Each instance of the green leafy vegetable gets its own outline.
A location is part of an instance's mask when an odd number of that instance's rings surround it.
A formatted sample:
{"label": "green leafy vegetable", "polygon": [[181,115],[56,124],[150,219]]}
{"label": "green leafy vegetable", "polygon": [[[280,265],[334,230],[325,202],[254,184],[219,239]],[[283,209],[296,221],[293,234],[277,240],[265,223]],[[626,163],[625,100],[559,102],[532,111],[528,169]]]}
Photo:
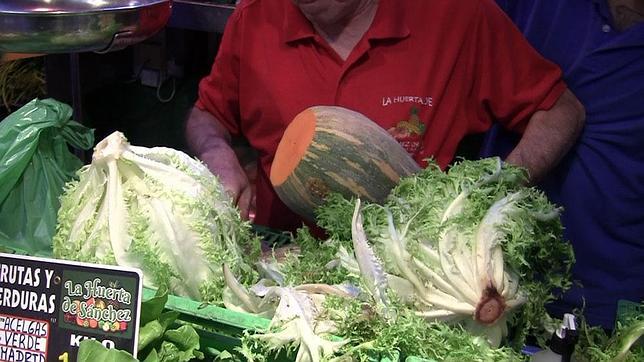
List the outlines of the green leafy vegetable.
{"label": "green leafy vegetable", "polygon": [[92,362],[96,361],[111,362],[134,362],[138,360],[129,353],[125,351],[114,349],[109,349],[105,347],[99,342],[95,340],[87,339],[80,342],[77,358],[78,362]]}
{"label": "green leafy vegetable", "polygon": [[100,142],[95,148],[91,164],[84,167],[78,172],[79,180],[67,184],[58,216],[57,232],[53,241],[54,253],[57,257],[96,263],[125,265],[140,268],[144,274],[144,286],[155,288],[166,284],[172,293],[198,300],[219,303],[224,282],[220,266],[225,263],[244,280],[254,278],[250,265],[259,256],[259,241],[251,232],[249,224],[241,220],[239,213],[218,181],[202,163],[179,151],[164,147],[147,148],[130,145],[121,132],[115,132]]}
{"label": "green leafy vegetable", "polygon": [[175,330],[167,330],[164,335],[165,340],[162,344],[158,355],[159,361],[180,361],[178,362],[190,361],[194,359],[204,359],[204,354],[198,350],[200,346],[199,340],[199,336],[193,327],[188,325],[184,325]]}
{"label": "green leafy vegetable", "polygon": [[[293,242],[299,245],[299,252],[287,254],[285,260],[280,263],[280,270],[286,275],[286,285],[297,285],[314,283],[338,284],[348,281],[358,281],[357,276],[353,276],[344,269],[325,267],[326,264],[336,259],[336,255],[342,246],[350,247],[350,242],[341,242],[331,239],[322,243],[310,234],[308,228],[304,227],[298,230]],[[349,214],[349,221],[352,216]]]}
{"label": "green leafy vegetable", "polygon": [[553,299],[553,290],[566,290],[570,283],[570,269],[574,260],[571,246],[561,239],[560,211],[535,189],[526,187],[524,171],[495,159],[461,161],[445,173],[435,163],[415,176],[402,179],[383,205],[365,204],[332,194],[318,213],[318,223],[328,231],[330,238],[320,243],[303,228],[296,237],[300,252],[270,264],[271,271],[262,273],[266,279],[252,286],[241,284],[227,273],[230,306],[246,312],[273,318],[268,331],[248,332],[238,352],[250,361],[265,361],[267,356],[282,353],[302,361],[336,358],[366,361],[396,351],[404,358],[410,356],[449,361],[518,361],[528,359],[519,352],[526,334],[550,334],[550,320],[543,305]]}
{"label": "green leafy vegetable", "polygon": [[[545,304],[554,299],[553,290],[566,290],[570,284],[570,269],[574,259],[571,246],[562,241],[559,210],[538,190],[524,186],[525,176],[521,169],[502,163],[498,158],[476,161],[460,161],[446,173],[433,164],[418,174],[401,180],[384,205],[368,205],[363,209],[365,233],[373,244],[390,278],[389,287],[405,298],[418,314],[432,320],[458,322],[472,333],[484,335],[493,346],[498,346],[507,334],[507,321],[514,330],[514,347],[521,347],[527,333],[541,333],[544,329]],[[351,225],[339,221],[348,218],[355,202],[335,197],[318,212],[319,223],[329,231],[332,239],[344,239],[350,235]]]}
{"label": "green leafy vegetable", "polygon": [[[589,326],[582,317],[579,340],[574,355],[575,359],[579,361],[598,362],[604,361],[625,362],[635,362],[644,360],[644,330],[644,314],[640,314],[631,317],[626,319],[624,323],[618,322],[617,327],[612,335],[608,335],[602,328]],[[644,308],[644,303],[642,303],[640,308]]]}
{"label": "green leafy vegetable", "polygon": [[355,299],[349,299],[330,296],[326,299],[326,317],[336,322],[338,331],[342,331],[343,337],[361,343],[354,343],[343,351],[348,355],[358,359],[364,359],[374,355],[384,355],[393,350],[401,351],[404,357],[410,356],[421,357],[438,361],[517,361],[528,360],[525,356],[509,348],[491,348],[484,340],[475,337],[459,326],[451,326],[442,322],[429,322],[415,314],[413,310],[394,302],[391,308],[396,310],[397,318],[389,320],[378,317],[370,305]]}
{"label": "green leafy vegetable", "polygon": [[152,298],[146,300],[141,303],[141,308],[140,325],[144,326],[148,323],[159,318],[163,312],[163,311],[168,299],[168,291],[166,286],[162,284],[157,290]]}
{"label": "green leafy vegetable", "polygon": [[[200,343],[199,336],[192,325],[183,325],[175,329],[169,329],[175,322],[179,315],[178,311],[162,312],[168,297],[167,289],[160,288],[156,293],[154,297],[142,303],[138,345],[138,356],[141,360],[151,362],[179,362],[204,359],[204,355],[200,350]],[[108,349],[98,342],[88,339],[81,342],[77,358],[78,362],[113,361],[138,361],[129,352],[112,349]]]}

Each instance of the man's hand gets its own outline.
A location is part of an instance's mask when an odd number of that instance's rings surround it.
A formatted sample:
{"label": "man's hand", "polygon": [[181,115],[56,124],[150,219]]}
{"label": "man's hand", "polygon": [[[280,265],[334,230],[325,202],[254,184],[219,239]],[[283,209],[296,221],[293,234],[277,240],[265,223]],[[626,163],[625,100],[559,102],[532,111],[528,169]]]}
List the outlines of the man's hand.
{"label": "man's hand", "polygon": [[218,178],[224,188],[229,194],[239,209],[243,219],[248,219],[251,206],[254,195],[246,173],[240,164],[233,150],[229,147],[223,146],[211,149],[200,155],[199,157]]}
{"label": "man's hand", "polygon": [[239,209],[243,219],[248,219],[250,209],[254,196],[247,176],[231,146],[230,135],[224,126],[211,114],[194,107],[186,121],[186,138],[190,148],[208,167],[212,173],[216,175]]}
{"label": "man's hand", "polygon": [[584,107],[570,91],[566,90],[551,109],[546,111],[538,111],[533,114],[519,143],[508,156],[505,161],[526,168],[528,171],[531,184],[539,182],[550,170],[554,168],[575,143],[584,125],[585,115]]}

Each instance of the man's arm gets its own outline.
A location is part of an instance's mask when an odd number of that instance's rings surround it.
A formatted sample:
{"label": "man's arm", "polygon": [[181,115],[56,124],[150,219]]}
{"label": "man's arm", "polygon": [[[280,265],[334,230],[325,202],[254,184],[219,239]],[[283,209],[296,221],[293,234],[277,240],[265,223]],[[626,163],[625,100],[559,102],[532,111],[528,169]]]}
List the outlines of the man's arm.
{"label": "man's arm", "polygon": [[185,132],[188,145],[195,155],[204,162],[213,173],[218,176],[220,181],[240,210],[242,218],[247,219],[252,195],[251,188],[246,174],[240,164],[231,146],[231,138],[227,129],[210,113],[194,107],[187,119]]}
{"label": "man's arm", "polygon": [[563,157],[570,149],[579,135],[583,127],[585,119],[585,111],[583,106],[571,91],[566,90],[560,97],[552,108],[546,111],[538,111],[533,114],[519,143],[508,156],[506,161],[510,163],[524,167],[528,170],[531,183],[536,183],[546,175]]}

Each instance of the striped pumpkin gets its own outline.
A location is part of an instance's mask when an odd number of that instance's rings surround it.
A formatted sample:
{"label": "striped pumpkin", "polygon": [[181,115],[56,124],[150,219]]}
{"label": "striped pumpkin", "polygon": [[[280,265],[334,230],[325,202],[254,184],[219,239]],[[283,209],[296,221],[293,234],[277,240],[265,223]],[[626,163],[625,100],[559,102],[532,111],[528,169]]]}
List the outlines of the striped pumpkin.
{"label": "striped pumpkin", "polygon": [[313,106],[299,113],[288,126],[278,146],[272,165],[270,179],[273,186],[282,201],[292,210],[307,220],[314,221],[314,209],[323,204],[326,196],[332,192],[337,192],[348,198],[354,196],[374,202],[382,202],[400,179],[418,171],[419,167],[402,146],[381,127],[360,113],[345,108],[334,106]]}

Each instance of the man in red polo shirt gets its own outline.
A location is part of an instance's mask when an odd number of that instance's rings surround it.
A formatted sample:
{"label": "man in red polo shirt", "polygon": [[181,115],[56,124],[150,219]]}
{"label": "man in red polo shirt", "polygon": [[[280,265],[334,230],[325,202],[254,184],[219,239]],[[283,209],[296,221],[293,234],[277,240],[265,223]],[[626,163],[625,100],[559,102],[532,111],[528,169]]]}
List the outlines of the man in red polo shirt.
{"label": "man in red polo shirt", "polygon": [[301,225],[301,220],[282,203],[272,188],[268,177],[273,157],[284,130],[296,114],[312,105],[338,105],[361,112],[390,132],[421,165],[426,158],[433,156],[443,168],[451,161],[459,143],[465,135],[486,131],[494,120],[517,132],[523,132],[523,139],[506,161],[526,167],[533,179],[539,178],[557,163],[576,138],[583,124],[583,108],[561,80],[561,70],[537,54],[492,0],[248,0],[240,3],[228,22],[211,74],[203,79],[199,88],[199,98],[187,122],[186,129],[189,146],[221,180],[234,197],[243,215],[247,214],[252,195],[248,179],[230,146],[231,136],[244,136],[259,155],[255,223],[291,231]]}

